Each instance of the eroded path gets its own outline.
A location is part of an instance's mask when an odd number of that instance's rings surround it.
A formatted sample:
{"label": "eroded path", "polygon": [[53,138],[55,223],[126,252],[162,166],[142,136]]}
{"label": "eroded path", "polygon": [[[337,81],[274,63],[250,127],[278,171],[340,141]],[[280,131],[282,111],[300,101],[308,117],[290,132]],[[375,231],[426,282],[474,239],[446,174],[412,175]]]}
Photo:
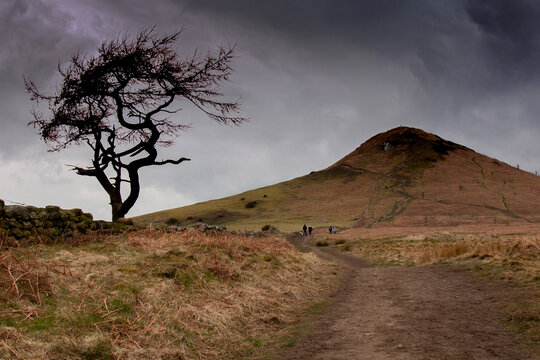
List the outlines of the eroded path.
{"label": "eroded path", "polygon": [[333,259],[343,265],[347,272],[344,284],[333,300],[332,304],[313,326],[309,337],[302,340],[285,355],[282,359],[404,359],[506,359],[540,359],[521,345],[515,334],[501,327],[500,309],[509,301],[509,297],[519,298],[520,294],[511,289],[473,278],[467,272],[441,266],[411,267],[377,267],[369,266],[357,258],[328,250],[314,249],[322,256]]}

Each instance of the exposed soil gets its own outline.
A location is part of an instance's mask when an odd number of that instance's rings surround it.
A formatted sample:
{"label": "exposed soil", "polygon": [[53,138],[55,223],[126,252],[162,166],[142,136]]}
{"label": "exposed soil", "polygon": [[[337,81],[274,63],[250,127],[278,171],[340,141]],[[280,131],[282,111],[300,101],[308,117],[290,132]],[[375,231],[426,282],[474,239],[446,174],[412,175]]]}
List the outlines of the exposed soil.
{"label": "exposed soil", "polygon": [[[502,327],[502,310],[511,303],[518,301],[524,294],[521,290],[475,278],[464,271],[444,266],[403,267],[391,266],[370,266],[359,259],[349,255],[335,252],[330,249],[314,248],[319,255],[334,260],[345,267],[346,273],[343,285],[333,299],[331,306],[311,325],[309,335],[297,342],[296,346],[283,355],[282,359],[403,359],[502,359],[509,360],[540,359],[526,348],[516,334]],[[295,239],[295,243],[304,250],[311,248],[306,240]]]}

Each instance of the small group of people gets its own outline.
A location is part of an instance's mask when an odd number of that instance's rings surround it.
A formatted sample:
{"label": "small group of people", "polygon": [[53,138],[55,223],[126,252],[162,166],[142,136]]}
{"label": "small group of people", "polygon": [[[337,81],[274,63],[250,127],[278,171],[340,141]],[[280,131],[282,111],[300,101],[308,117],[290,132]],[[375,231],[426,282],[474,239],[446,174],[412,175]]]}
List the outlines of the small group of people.
{"label": "small group of people", "polygon": [[[300,233],[304,236],[311,236],[312,234],[313,229],[312,226],[309,226],[309,227],[305,224],[304,224],[302,229],[304,230]],[[330,225],[328,229],[329,229],[329,234],[336,234],[337,228],[331,225]]]}

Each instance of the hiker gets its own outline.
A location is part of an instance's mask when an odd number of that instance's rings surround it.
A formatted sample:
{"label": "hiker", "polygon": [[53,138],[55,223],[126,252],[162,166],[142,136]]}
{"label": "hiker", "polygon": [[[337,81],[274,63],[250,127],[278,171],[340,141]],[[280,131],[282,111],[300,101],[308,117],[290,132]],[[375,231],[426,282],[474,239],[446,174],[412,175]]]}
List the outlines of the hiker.
{"label": "hiker", "polygon": [[332,227],[330,224],[329,229],[329,234],[332,234]]}
{"label": "hiker", "polygon": [[307,236],[307,227],[305,223],[303,226],[303,232],[304,236]]}
{"label": "hiker", "polygon": [[310,225],[308,229],[309,231],[309,236],[311,236],[313,228],[312,228]]}
{"label": "hiker", "polygon": [[337,229],[334,227],[333,228],[333,233],[336,234]]}

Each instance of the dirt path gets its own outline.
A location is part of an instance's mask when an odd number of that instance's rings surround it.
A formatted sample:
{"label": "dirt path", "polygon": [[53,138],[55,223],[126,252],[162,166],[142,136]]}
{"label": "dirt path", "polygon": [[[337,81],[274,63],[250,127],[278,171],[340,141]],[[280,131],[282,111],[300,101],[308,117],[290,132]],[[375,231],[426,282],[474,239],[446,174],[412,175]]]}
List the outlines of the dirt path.
{"label": "dirt path", "polygon": [[[375,267],[369,266],[357,258],[328,250],[314,249],[319,255],[335,260],[348,269],[344,284],[333,300],[332,305],[319,317],[308,338],[303,339],[281,358],[293,360],[298,359],[323,360],[342,359],[394,359],[398,360],[413,359],[502,359],[509,360],[540,359],[528,352],[513,333],[500,326],[499,309],[508,301],[509,289],[471,277],[467,272],[441,266],[411,267]],[[305,242],[299,245],[306,249],[310,246]],[[519,294],[511,291],[511,296],[517,298]]]}

